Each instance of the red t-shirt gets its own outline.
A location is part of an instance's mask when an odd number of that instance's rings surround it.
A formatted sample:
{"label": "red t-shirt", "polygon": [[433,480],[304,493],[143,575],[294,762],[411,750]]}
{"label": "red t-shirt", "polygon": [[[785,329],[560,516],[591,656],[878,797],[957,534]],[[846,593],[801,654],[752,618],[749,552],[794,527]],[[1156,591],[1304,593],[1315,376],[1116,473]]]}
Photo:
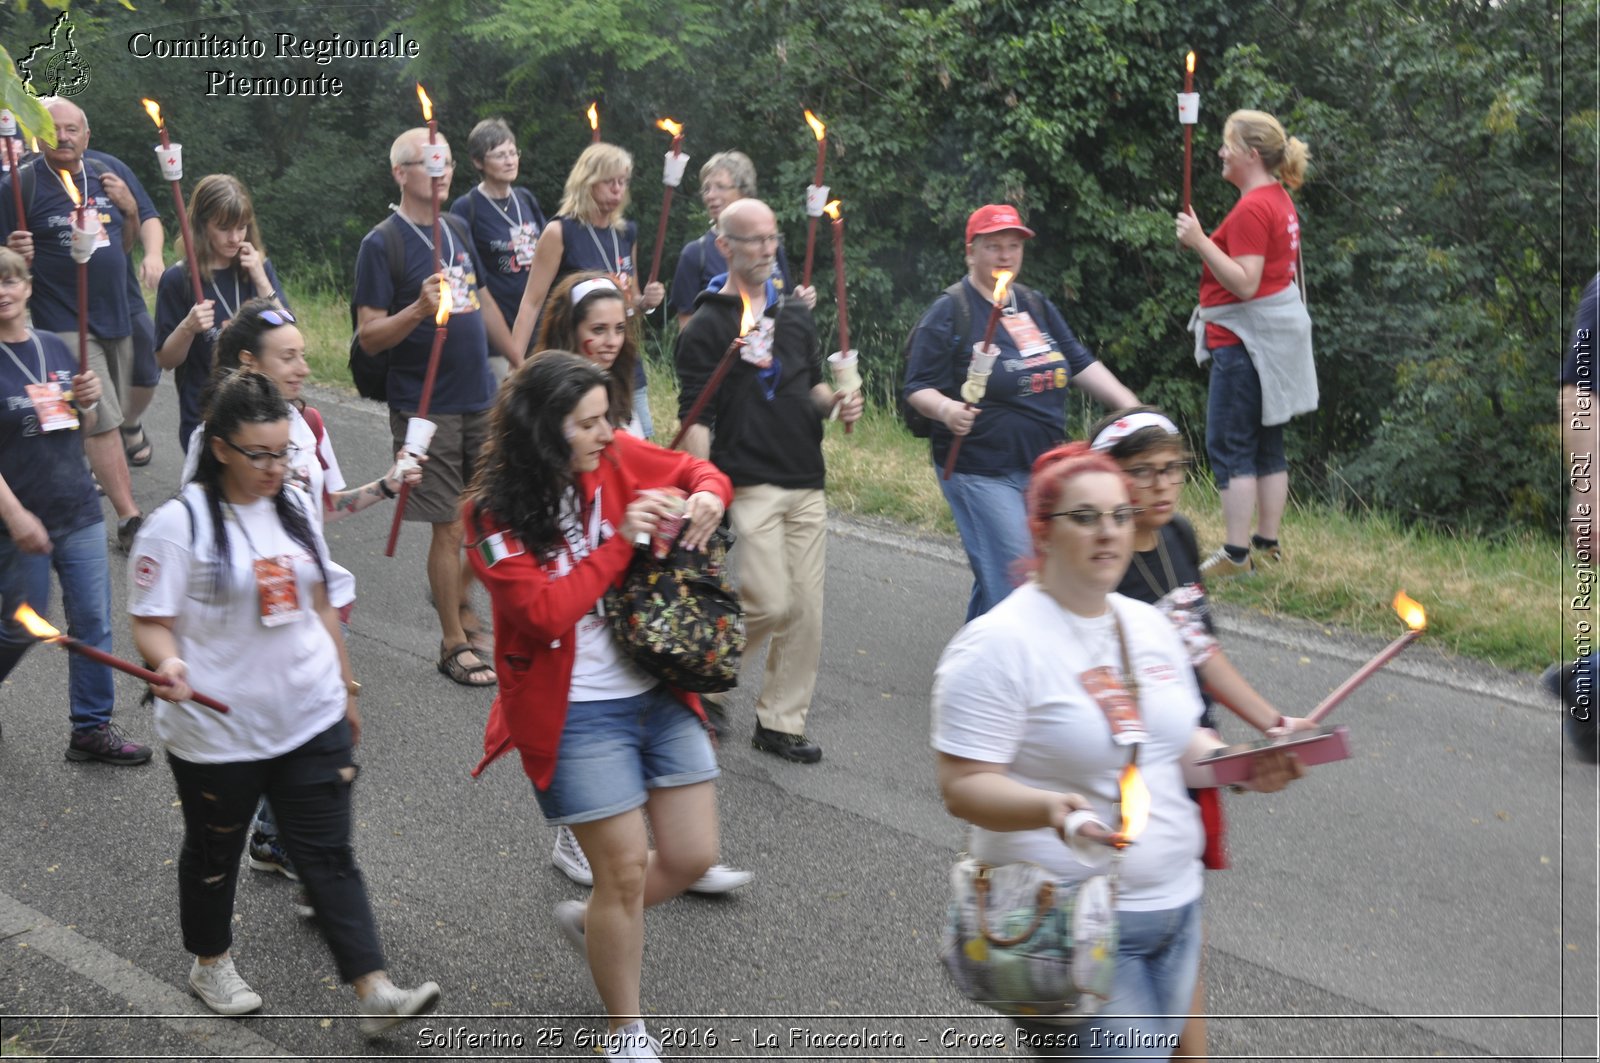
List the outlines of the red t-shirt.
{"label": "red t-shirt", "polygon": [[[1211,236],[1214,243],[1231,258],[1259,254],[1265,257],[1262,275],[1256,298],[1272,295],[1294,282],[1299,244],[1299,223],[1292,199],[1280,184],[1273,182],[1246,192]],[[1220,284],[1208,266],[1203,265],[1198,301],[1203,308],[1242,301]],[[1234,333],[1216,324],[1206,324],[1206,344],[1212,349],[1239,344],[1240,340]]]}

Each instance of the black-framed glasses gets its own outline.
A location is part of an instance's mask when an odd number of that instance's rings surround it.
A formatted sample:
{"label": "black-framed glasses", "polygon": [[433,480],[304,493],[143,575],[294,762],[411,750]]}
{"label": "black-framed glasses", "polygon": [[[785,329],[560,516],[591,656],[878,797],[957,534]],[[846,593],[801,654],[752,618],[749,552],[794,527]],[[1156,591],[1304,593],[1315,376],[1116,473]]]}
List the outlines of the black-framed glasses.
{"label": "black-framed glasses", "polygon": [[280,308],[266,308],[259,311],[257,316],[260,320],[276,327],[295,324],[297,319],[289,310]]}
{"label": "black-framed glasses", "polygon": [[764,245],[771,244],[777,247],[783,247],[783,238],[781,234],[754,235],[739,235],[729,234],[725,237],[731,242],[742,244]]}
{"label": "black-framed glasses", "polygon": [[1068,511],[1063,511],[1050,514],[1050,518],[1065,517],[1078,527],[1091,528],[1098,526],[1104,518],[1109,517],[1115,526],[1122,527],[1127,525],[1143,512],[1143,508],[1131,506],[1122,506],[1112,510],[1102,510],[1090,508],[1080,508]]}
{"label": "black-framed glasses", "polygon": [[1192,460],[1182,459],[1159,466],[1143,464],[1126,467],[1125,472],[1136,485],[1143,487],[1153,486],[1158,480],[1173,484],[1181,484],[1186,481],[1193,466]]}
{"label": "black-framed glasses", "polygon": [[225,437],[222,437],[225,445],[242,455],[250,466],[258,471],[268,471],[276,467],[286,467],[294,462],[299,455],[301,448],[291,443],[282,451],[252,451],[241,447]]}

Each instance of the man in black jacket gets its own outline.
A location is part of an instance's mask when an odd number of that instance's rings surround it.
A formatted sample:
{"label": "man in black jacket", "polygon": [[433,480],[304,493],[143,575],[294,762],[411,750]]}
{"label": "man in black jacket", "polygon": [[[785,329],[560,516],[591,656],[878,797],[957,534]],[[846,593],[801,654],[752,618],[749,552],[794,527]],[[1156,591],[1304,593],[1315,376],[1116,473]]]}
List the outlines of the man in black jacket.
{"label": "man in black jacket", "polygon": [[863,411],[860,393],[840,394],[823,381],[817,335],[811,312],[796,298],[779,298],[770,281],[779,245],[776,217],[764,203],[746,198],[727,205],[717,221],[717,247],[729,264],[723,287],[702,293],[678,341],[675,357],[681,386],[679,418],[686,418],[731,342],[740,335],[743,304],[757,322],[733,366],[685,437],[685,450],[714,462],[731,480],[736,491],[728,514],[738,541],[736,554],[751,654],[771,638],[757,710],[754,747],[794,762],[816,763],[822,749],[805,735],[805,723],[820,662],[826,526],[825,469],[821,445],[824,421],[838,407],[840,420],[848,425]]}

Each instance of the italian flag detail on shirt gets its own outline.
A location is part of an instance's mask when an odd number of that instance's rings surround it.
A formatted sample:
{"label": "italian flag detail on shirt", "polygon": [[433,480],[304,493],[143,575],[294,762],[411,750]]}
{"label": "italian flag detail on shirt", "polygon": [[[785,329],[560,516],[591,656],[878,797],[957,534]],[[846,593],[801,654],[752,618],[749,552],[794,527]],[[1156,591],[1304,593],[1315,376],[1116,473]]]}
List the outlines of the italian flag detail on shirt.
{"label": "italian flag detail on shirt", "polygon": [[500,561],[512,557],[519,556],[525,553],[519,541],[513,536],[500,532],[489,536],[478,544],[477,549],[487,566],[492,567]]}

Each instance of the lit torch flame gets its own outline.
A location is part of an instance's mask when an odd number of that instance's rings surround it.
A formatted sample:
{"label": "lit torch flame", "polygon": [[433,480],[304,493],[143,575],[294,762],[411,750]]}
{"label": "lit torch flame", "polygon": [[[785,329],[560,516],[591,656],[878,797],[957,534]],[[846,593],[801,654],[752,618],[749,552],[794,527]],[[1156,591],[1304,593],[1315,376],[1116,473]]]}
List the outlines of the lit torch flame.
{"label": "lit torch flame", "polygon": [[82,200],[70,173],[67,170],[63,169],[58,171],[61,180],[76,209],[82,207]]}
{"label": "lit torch flame", "polygon": [[24,604],[16,610],[14,615],[16,620],[32,635],[36,638],[47,640],[60,639],[61,633],[42,618],[28,605]]}
{"label": "lit torch flame", "polygon": [[995,271],[995,285],[992,300],[996,305],[1005,298],[1010,282],[1015,274],[1011,271],[1005,270]]}
{"label": "lit torch flame", "polygon": [[683,126],[669,118],[664,118],[657,121],[657,127],[667,132],[676,138],[682,134]]}
{"label": "lit torch flame", "polygon": [[416,92],[422,107],[424,121],[431,121],[433,117],[431,101],[421,84],[417,81],[416,86]]}
{"label": "lit torch flame", "polygon": [[824,139],[826,131],[826,126],[807,108],[804,113],[805,120],[810,126],[816,139],[820,141]]}
{"label": "lit torch flame", "polygon": [[1186,72],[1190,74],[1194,73],[1196,57],[1194,50],[1190,50],[1187,54],[1186,59]]}
{"label": "lit torch flame", "polygon": [[163,128],[163,121],[160,110],[160,106],[157,102],[147,98],[142,98],[142,104],[158,129]]}
{"label": "lit torch flame", "polygon": [[832,200],[825,205],[824,210],[831,220],[839,221],[841,201],[837,200]]}
{"label": "lit torch flame", "polygon": [[593,101],[588,107],[586,113],[587,119],[592,131],[598,131],[598,118],[597,101]]}
{"label": "lit torch flame", "polygon": [[1120,780],[1122,821],[1119,833],[1125,842],[1133,842],[1145,828],[1148,821],[1151,803],[1151,795],[1135,763],[1130,762],[1122,772]]}
{"label": "lit torch flame", "polygon": [[741,291],[742,310],[740,336],[745,335],[755,327],[755,319],[751,312],[751,304],[749,298]]}
{"label": "lit torch flame", "polygon": [[1397,593],[1393,601],[1393,607],[1402,620],[1413,630],[1421,630],[1426,628],[1427,620],[1424,608],[1417,602],[1408,596],[1402,590]]}
{"label": "lit torch flame", "polygon": [[443,328],[449,320],[452,295],[449,283],[445,277],[441,276],[439,280],[439,304],[435,317],[436,325]]}

